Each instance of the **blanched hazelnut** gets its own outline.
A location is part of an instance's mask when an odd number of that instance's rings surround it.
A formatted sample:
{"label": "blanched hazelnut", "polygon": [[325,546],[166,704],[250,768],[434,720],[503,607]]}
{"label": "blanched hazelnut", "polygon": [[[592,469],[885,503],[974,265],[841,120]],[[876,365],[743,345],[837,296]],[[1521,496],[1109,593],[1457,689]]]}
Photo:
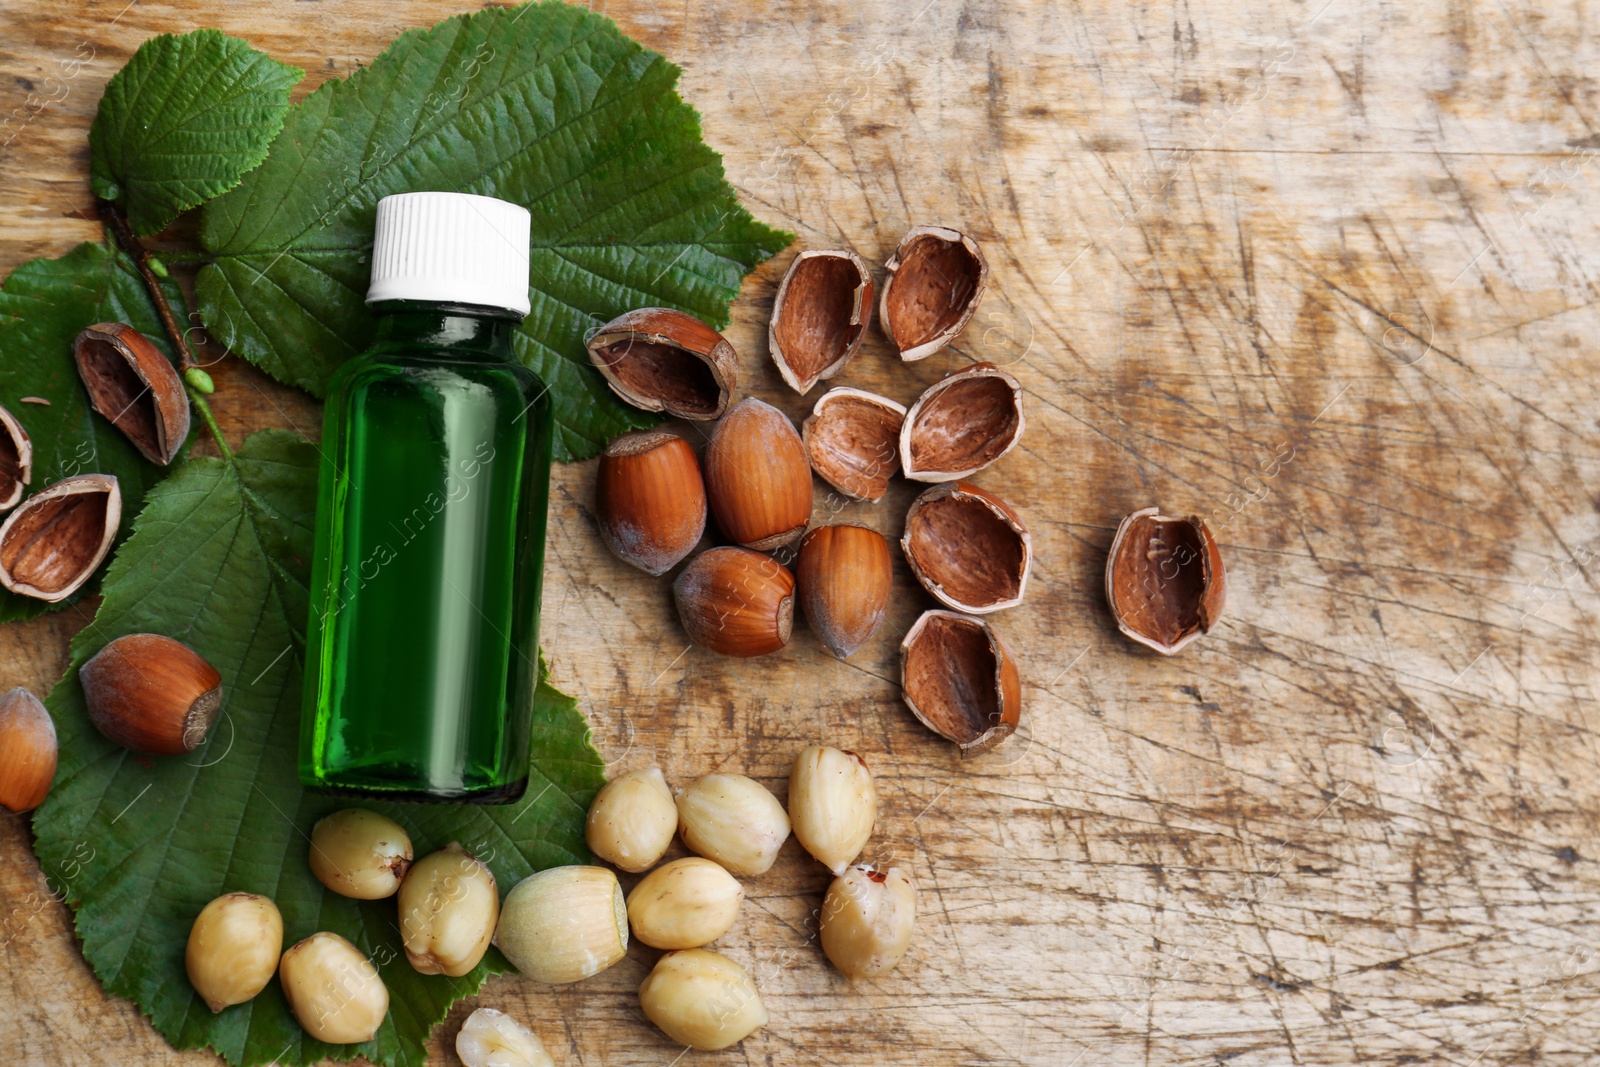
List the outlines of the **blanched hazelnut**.
{"label": "blanched hazelnut", "polygon": [[407,957],[414,969],[425,974],[443,974],[457,978],[472,971],[487,951],[498,921],[499,903],[495,880],[488,867],[455,841],[412,865],[399,887],[398,900],[401,933]]}
{"label": "blanched hazelnut", "polygon": [[748,973],[738,963],[714,951],[698,948],[666,953],[639,987],[640,1004],[647,1017],[673,1040],[700,1050],[715,1051],[737,1043],[768,1021],[768,1014]]}
{"label": "blanched hazelnut", "polygon": [[493,942],[518,970],[536,980],[555,984],[575,982],[606,970],[625,955],[628,942],[628,922],[625,900],[614,872],[597,866],[572,865],[547,869],[529,876],[511,890],[504,902]]}
{"label": "blanched hazelnut", "polygon": [[465,1067],[553,1067],[553,1062],[541,1040],[528,1028],[507,1014],[492,1008],[482,1007],[474,1011],[464,1023],[456,1038],[455,1049]]}
{"label": "blanched hazelnut", "polygon": [[195,918],[187,944],[185,958],[188,980],[213,1012],[248,1001],[260,993],[276,972],[282,950],[283,926],[281,914],[272,900],[252,893],[234,892],[213,899]]}
{"label": "blanched hazelnut", "polygon": [[678,813],[670,790],[659,767],[627,772],[611,780],[597,794],[589,810],[586,826],[587,843],[596,856],[630,873],[643,872],[656,864],[670,845],[678,824]]}
{"label": "blanched hazelnut", "polygon": [[892,969],[908,951],[914,925],[917,893],[909,876],[897,866],[881,873],[868,866],[851,867],[833,881],[827,893],[820,922],[820,940],[825,953],[835,966],[850,979],[875,977]]}
{"label": "blanched hazelnut", "polygon": [[734,874],[748,876],[759,875],[770,869],[790,831],[789,817],[771,792],[754,780],[739,774],[716,773],[704,776],[679,791],[676,798],[682,839],[692,851],[715,861]]}
{"label": "blanched hazelnut", "polygon": [[736,920],[744,892],[738,881],[719,864],[701,857],[688,857],[673,861],[658,868],[641,880],[627,898],[628,913],[634,935],[643,943],[658,949],[682,949],[700,947],[725,934]]}
{"label": "blanched hazelnut", "polygon": [[320,820],[313,828],[309,860],[312,872],[326,887],[344,896],[356,899],[381,899],[395,894],[412,860],[412,844],[406,832],[394,821],[371,810],[352,808],[338,811]]}
{"label": "blanched hazelnut", "polygon": [[865,761],[858,754],[825,746],[809,746],[797,756],[790,776],[789,813],[795,837],[808,852],[837,875],[856,859],[870,837],[877,815],[877,795],[873,779]]}
{"label": "blanched hazelnut", "polygon": [[350,1044],[372,1040],[388,1011],[389,994],[375,966],[349,940],[330,932],[318,932],[285,951],[279,966],[279,978],[287,1001],[299,1024],[315,1039],[334,1044]]}

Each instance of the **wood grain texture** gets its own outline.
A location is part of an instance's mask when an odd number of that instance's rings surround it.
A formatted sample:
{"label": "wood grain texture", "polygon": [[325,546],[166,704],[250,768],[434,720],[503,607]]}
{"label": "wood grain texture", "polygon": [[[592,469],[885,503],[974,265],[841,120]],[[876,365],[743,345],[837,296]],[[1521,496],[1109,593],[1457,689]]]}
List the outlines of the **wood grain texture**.
{"label": "wood grain texture", "polygon": [[[750,896],[723,949],[752,969],[773,1020],[738,1050],[682,1062],[917,1064],[1591,1064],[1599,1059],[1600,888],[1594,638],[1600,618],[1600,398],[1592,371],[1600,294],[1600,86],[1592,10],[1569,0],[1075,2],[876,0],[810,7],[739,0],[607,5],[624,29],[685,67],[682,86],[750,209],[801,238],[747,282],[729,331],[757,394],[803,416],[766,356],[765,325],[778,279],[798,248],[854,248],[878,269],[910,224],[962,228],[988,251],[992,289],[963,338],[923,364],[899,365],[878,329],[838,380],[904,400],[974,357],[1004,364],[1025,383],[1029,427],[1021,448],[976,480],[1015,503],[1034,530],[1038,566],[1025,605],[996,617],[1026,676],[1024,728],[998,751],[965,763],[917,724],[897,699],[897,637],[926,605],[899,556],[889,626],[848,662],[834,662],[803,628],[785,651],[751,664],[686,649],[666,586],[613,560],[592,520],[593,462],[556,474],[544,623],[556,681],[580,696],[614,770],[660,764],[675,783],[713,769],[749,772],[782,794],[793,753],[819,737],[864,753],[877,772],[884,813],[870,852],[911,867],[924,909],[910,957],[891,976],[852,987],[826,966],[813,937],[826,874],[792,845]],[[8,3],[0,13],[0,115],[54,89],[50,74],[88,45],[94,58],[0,150],[0,270],[91,237],[86,132],[103,83],[147,35],[214,24],[311,71],[303,90],[364,63],[398,32],[451,14],[449,3]],[[210,1056],[172,1053],[129,1004],[101,994],[31,853],[25,818],[0,819],[0,1046],[26,1064],[203,1064]],[[1103,558],[1120,515],[1150,504],[1211,517],[1231,567],[1228,618],[1179,657],[1164,661],[1117,635],[1100,593]],[[633,993],[656,954],[639,946],[604,976],[560,990],[500,977],[477,1000],[527,1018],[563,1064],[668,1065],[680,1051],[645,1022]],[[233,437],[264,424],[314,431],[315,407],[230,359],[218,365],[218,410]],[[50,684],[80,617],[71,612],[0,630],[0,687]],[[913,489],[901,483],[876,507],[819,495],[818,521],[835,515],[896,535]],[[466,1011],[462,1004],[435,1038],[438,1063]]]}

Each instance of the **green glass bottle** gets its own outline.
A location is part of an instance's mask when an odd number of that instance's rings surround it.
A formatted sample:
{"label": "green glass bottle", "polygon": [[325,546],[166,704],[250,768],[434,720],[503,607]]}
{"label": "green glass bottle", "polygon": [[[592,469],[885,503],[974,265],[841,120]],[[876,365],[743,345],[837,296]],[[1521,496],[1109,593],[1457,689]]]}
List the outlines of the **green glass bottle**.
{"label": "green glass bottle", "polygon": [[527,784],[530,718],[537,677],[538,621],[553,423],[544,384],[515,362],[511,338],[527,307],[528,212],[503,201],[448,192],[388,196],[378,203],[369,304],[381,318],[376,342],[337,371],[327,391],[298,771],[303,784],[319,790],[414,799],[505,802],[519,797]]}

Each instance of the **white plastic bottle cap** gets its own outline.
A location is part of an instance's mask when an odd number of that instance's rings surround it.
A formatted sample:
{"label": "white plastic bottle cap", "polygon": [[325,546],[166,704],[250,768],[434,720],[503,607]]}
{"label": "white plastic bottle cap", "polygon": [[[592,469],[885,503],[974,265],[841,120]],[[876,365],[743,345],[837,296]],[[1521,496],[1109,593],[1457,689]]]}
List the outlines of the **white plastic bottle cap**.
{"label": "white plastic bottle cap", "polygon": [[416,192],[385,196],[378,202],[367,303],[395,300],[457,303],[505,309],[526,316],[531,308],[528,290],[530,215],[525,208],[496,198],[451,192]]}

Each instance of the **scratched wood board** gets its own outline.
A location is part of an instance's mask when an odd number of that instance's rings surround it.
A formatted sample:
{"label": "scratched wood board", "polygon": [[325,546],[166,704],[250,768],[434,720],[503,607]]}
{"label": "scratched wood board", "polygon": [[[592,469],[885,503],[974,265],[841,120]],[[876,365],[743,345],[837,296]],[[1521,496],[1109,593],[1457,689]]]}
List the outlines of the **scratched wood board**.
{"label": "scratched wood board", "polygon": [[[888,626],[849,662],[834,662],[803,628],[786,650],[757,662],[726,661],[687,647],[666,586],[614,561],[593,522],[593,462],[556,472],[543,627],[556,681],[581,699],[613,771],[659,763],[674,782],[714,769],[749,772],[782,794],[792,754],[817,739],[862,751],[876,770],[884,810],[870,854],[908,866],[921,886],[921,917],[911,954],[891,976],[850,986],[826,965],[813,936],[826,874],[794,846],[749,889],[740,924],[719,945],[753,971],[773,1020],[734,1052],[685,1056],[684,1063],[1111,1064],[1593,1064],[1600,794],[1594,717],[1600,403],[1592,373],[1600,282],[1600,83],[1592,12],[1579,3],[1193,0],[1181,4],[924,0],[808,6],[729,0],[609,4],[623,29],[671,58],[747,206],[800,240],[747,281],[729,330],[754,392],[803,417],[768,360],[764,329],[780,274],[796,249],[850,247],[880,269],[908,225],[943,222],[980,240],[992,263],[991,293],[957,345],[919,365],[900,365],[876,330],[840,382],[910,400],[939,375],[981,357],[1007,366],[1027,387],[1023,446],[976,480],[1016,504],[1034,531],[1037,561],[1026,604],[997,618],[1025,676],[1024,728],[1000,750],[967,762],[921,728],[897,699],[898,637],[929,602],[898,558]],[[213,24],[311,72],[300,92],[363,65],[399,32],[453,13],[443,3],[9,3],[0,12],[0,112],[27,116],[0,154],[0,270],[94,237],[86,135],[103,83],[146,36]],[[5,909],[0,1038],[13,1063],[214,1063],[207,1053],[173,1053],[131,1004],[100,991],[32,854],[26,817],[0,819],[0,908]],[[1103,559],[1119,516],[1150,504],[1210,518],[1231,569],[1228,614],[1218,631],[1167,661],[1118,636],[1101,596]],[[666,1065],[681,1051],[644,1021],[633,992],[656,954],[637,945],[615,969],[571,988],[496,977],[477,1000],[530,1021],[563,1064]],[[218,366],[217,410],[232,440],[261,425],[317,432],[315,405],[231,359]],[[53,684],[84,609],[0,629],[0,687]],[[913,489],[901,483],[876,507],[818,495],[818,513],[896,534]],[[468,1001],[435,1034],[436,1062],[455,1063],[449,1044]],[[75,78],[52,84],[60,63],[87,56]]]}

